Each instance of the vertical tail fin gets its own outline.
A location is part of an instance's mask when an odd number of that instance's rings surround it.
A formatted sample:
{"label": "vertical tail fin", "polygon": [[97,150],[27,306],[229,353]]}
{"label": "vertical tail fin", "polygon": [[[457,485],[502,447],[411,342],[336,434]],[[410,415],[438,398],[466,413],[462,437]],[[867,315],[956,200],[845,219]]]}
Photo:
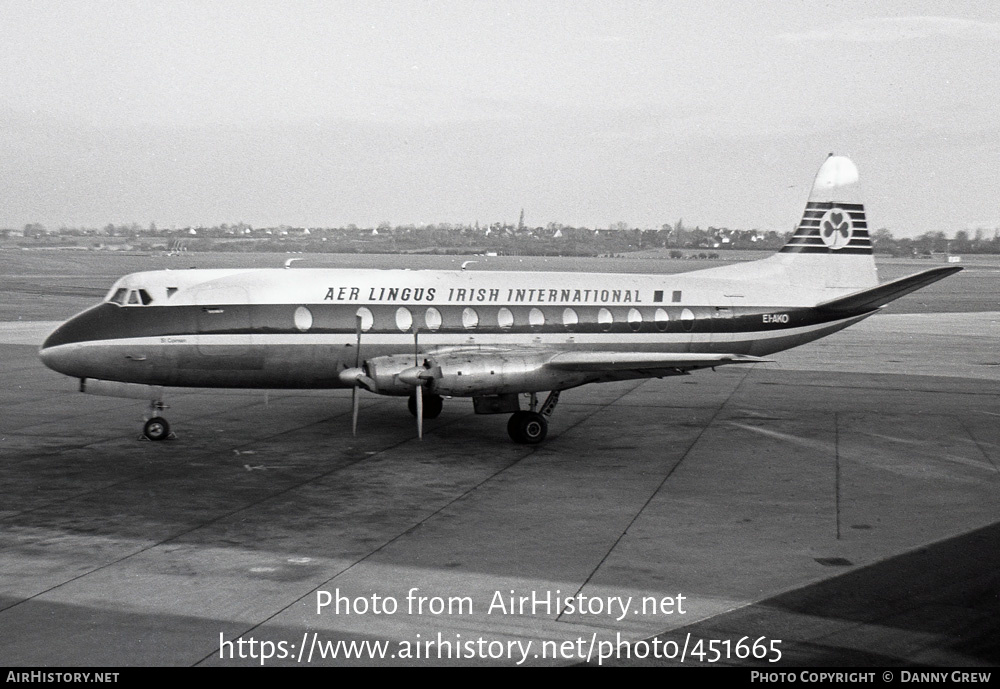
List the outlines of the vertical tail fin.
{"label": "vertical tail fin", "polygon": [[851,160],[831,153],[817,173],[802,219],[793,236],[779,252],[779,258],[795,284],[833,288],[867,288],[877,285],[878,281],[864,208],[858,183],[858,169]]}

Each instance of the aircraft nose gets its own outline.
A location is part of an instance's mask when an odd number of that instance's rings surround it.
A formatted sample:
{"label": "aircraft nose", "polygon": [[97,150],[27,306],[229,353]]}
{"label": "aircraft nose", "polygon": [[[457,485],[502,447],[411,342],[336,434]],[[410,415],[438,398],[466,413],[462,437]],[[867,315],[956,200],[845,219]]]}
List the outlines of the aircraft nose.
{"label": "aircraft nose", "polygon": [[73,375],[75,359],[73,345],[62,343],[65,339],[65,333],[59,332],[65,328],[64,324],[51,333],[42,344],[39,352],[39,356],[43,364],[54,371],[68,375]]}
{"label": "aircraft nose", "polygon": [[83,377],[80,370],[84,363],[85,351],[85,343],[96,338],[101,313],[96,309],[91,309],[73,317],[52,331],[43,342],[39,351],[39,356],[44,365],[57,372],[74,377]]}

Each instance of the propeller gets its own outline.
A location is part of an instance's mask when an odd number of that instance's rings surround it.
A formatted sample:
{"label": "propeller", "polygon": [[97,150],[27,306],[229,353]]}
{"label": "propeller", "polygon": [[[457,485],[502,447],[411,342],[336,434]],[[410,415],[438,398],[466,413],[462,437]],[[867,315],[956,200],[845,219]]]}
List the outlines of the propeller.
{"label": "propeller", "polygon": [[420,364],[419,339],[419,328],[414,325],[414,366],[399,373],[399,379],[405,383],[414,387],[415,402],[418,438],[422,440],[423,426],[423,390],[425,385],[434,380],[436,371]]}
{"label": "propeller", "polygon": [[363,326],[362,316],[358,313],[356,323],[356,354],[355,367],[346,369],[338,375],[342,383],[352,385],[352,434],[356,435],[360,401],[359,388],[363,387],[369,390],[374,390],[374,382],[366,373],[362,367],[361,350],[361,342]]}
{"label": "propeller", "polygon": [[[417,414],[416,415],[418,435],[418,439],[422,440],[423,424],[423,381],[418,377],[418,382],[415,389]],[[414,366],[419,368],[419,327],[414,324]]]}
{"label": "propeller", "polygon": [[[359,394],[359,384],[356,382],[352,390],[352,436],[356,436],[358,418],[360,401]],[[361,366],[361,348],[362,326],[362,315],[356,315],[356,355],[355,368],[360,370]]]}

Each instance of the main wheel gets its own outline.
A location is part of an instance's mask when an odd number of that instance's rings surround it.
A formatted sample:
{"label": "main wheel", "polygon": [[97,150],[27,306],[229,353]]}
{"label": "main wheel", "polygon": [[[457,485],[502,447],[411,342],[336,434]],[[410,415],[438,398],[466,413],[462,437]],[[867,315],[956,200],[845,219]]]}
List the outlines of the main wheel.
{"label": "main wheel", "polygon": [[143,430],[143,435],[151,441],[160,441],[165,439],[169,436],[170,430],[168,422],[162,417],[154,417],[146,421]]}
{"label": "main wheel", "polygon": [[511,415],[508,424],[508,434],[514,442],[525,444],[537,444],[542,442],[547,434],[547,421],[544,416],[536,412],[526,411],[518,411]]}
{"label": "main wheel", "polygon": [[[428,393],[424,393],[423,398],[423,415],[425,419],[433,419],[439,416],[443,409],[443,398],[439,395]],[[417,412],[416,405],[416,395],[411,395],[408,399],[408,408],[411,414],[415,416]]]}

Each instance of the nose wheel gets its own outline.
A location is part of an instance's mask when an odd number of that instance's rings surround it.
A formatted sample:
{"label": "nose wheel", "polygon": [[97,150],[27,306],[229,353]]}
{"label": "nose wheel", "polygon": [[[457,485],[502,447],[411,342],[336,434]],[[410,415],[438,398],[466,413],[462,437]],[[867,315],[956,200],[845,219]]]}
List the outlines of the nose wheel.
{"label": "nose wheel", "polygon": [[140,440],[144,439],[152,441],[161,441],[177,437],[171,432],[169,422],[161,415],[167,407],[161,400],[151,400],[148,409]]}
{"label": "nose wheel", "polygon": [[154,441],[159,441],[167,439],[170,435],[170,428],[168,423],[163,417],[153,417],[145,422],[143,429],[143,436],[149,440]]}

